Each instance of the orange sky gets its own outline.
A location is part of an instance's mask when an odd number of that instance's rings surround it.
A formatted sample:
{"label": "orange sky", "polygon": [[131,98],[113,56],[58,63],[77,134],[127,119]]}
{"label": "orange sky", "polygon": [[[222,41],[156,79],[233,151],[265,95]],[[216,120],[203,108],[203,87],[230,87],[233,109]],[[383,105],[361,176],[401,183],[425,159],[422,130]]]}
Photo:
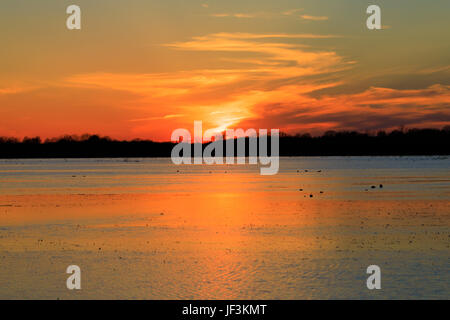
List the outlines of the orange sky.
{"label": "orange sky", "polygon": [[44,138],[70,134],[94,133],[123,139],[142,138],[169,140],[172,131],[178,128],[193,130],[193,120],[202,120],[204,128],[278,128],[288,133],[307,132],[318,134],[330,129],[373,130],[406,127],[442,127],[450,124],[450,47],[448,43],[450,26],[446,14],[450,6],[448,1],[436,0],[431,6],[423,1],[377,1],[382,8],[384,30],[370,31],[365,28],[365,4],[343,1],[338,4],[330,0],[308,1],[262,1],[258,3],[247,1],[153,1],[77,1],[82,10],[82,30],[70,31],[65,28],[65,1],[44,0],[38,3],[6,0],[0,4],[0,37],[3,41],[0,57],[0,135],[21,137],[38,135]]}

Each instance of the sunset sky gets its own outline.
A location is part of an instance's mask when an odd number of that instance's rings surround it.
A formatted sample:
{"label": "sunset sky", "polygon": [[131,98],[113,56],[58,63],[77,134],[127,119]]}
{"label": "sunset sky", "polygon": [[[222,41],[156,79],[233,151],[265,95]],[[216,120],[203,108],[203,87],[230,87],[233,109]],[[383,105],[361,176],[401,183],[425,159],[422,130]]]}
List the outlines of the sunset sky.
{"label": "sunset sky", "polygon": [[[1,0],[0,5],[0,136],[40,136],[45,138],[71,134],[95,133],[121,139],[143,138],[161,141],[170,139],[171,132],[179,127],[193,130],[193,120],[202,120],[204,129],[247,128],[278,128],[288,133],[307,132],[319,134],[325,131],[346,129],[364,131],[389,130],[401,127],[442,127],[450,124],[450,0],[434,0],[359,1],[351,0],[258,0],[184,0],[70,0]],[[370,31],[366,27],[366,9],[371,3],[381,6],[383,30]],[[82,29],[71,31],[66,28],[66,6],[78,4],[82,11]]]}

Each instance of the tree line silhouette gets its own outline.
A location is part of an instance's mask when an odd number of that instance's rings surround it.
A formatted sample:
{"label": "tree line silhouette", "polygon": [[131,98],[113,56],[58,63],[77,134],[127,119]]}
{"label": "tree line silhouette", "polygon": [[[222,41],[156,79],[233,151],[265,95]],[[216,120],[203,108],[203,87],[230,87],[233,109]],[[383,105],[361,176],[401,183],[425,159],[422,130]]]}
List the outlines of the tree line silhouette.
{"label": "tree line silhouette", "polygon": [[[320,136],[312,136],[308,134],[301,134],[291,135],[280,133],[280,156],[368,156],[391,155],[450,155],[450,125],[440,129],[420,129],[396,130],[389,132],[380,131],[375,134],[362,133],[354,131],[329,131]],[[65,136],[42,141],[40,137],[19,139],[7,137],[0,137],[0,158],[93,158],[116,157],[170,157],[175,143],[169,142],[158,142],[137,139],[129,141],[123,140],[116,140],[106,137],[86,134],[82,136]],[[248,138],[244,138],[246,145],[246,151],[248,154]],[[237,140],[234,144],[236,155]],[[270,153],[270,137],[268,147]],[[225,153],[226,143],[224,143],[224,155]],[[208,144],[204,143],[203,148]]]}

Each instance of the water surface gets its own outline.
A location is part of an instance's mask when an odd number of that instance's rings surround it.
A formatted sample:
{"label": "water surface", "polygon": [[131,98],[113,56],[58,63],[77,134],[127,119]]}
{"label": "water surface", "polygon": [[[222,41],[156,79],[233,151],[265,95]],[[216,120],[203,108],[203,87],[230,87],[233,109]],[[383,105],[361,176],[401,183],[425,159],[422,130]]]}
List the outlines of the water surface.
{"label": "water surface", "polygon": [[[310,158],[281,158],[279,175],[261,177],[258,166],[175,166],[167,159],[66,159],[0,160],[0,298],[77,299],[318,299],[436,298],[449,299],[450,217],[450,159],[446,157],[308,157]],[[82,271],[82,291],[67,291],[65,269],[72,264],[79,265]],[[374,263],[382,268],[382,290],[371,291],[366,288],[366,267]]]}

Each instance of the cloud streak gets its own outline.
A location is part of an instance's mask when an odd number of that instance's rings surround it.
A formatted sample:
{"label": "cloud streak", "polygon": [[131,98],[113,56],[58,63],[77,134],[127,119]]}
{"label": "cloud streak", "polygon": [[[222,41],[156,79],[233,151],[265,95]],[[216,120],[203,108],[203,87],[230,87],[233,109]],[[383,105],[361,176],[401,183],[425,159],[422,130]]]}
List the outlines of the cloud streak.
{"label": "cloud streak", "polygon": [[219,13],[217,14],[211,14],[212,17],[227,18],[225,17],[242,18],[253,18],[259,15],[255,14],[254,14],[236,13],[231,14],[225,13]]}
{"label": "cloud streak", "polygon": [[316,21],[324,21],[328,20],[328,17],[326,16],[315,16],[309,15],[303,14],[305,15],[300,15],[301,18],[305,20]]}

